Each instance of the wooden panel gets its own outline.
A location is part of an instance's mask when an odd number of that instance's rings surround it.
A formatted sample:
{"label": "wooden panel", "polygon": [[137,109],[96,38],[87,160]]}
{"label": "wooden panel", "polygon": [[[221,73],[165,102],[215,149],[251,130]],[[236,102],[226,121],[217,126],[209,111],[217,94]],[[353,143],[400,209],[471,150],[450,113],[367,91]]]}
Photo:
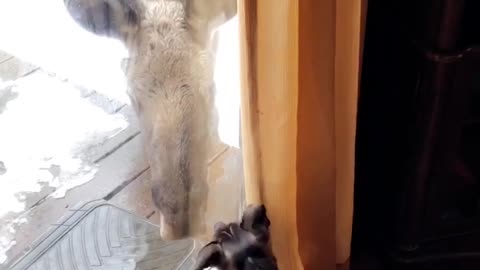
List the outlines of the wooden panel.
{"label": "wooden panel", "polygon": [[[18,224],[11,224],[14,229],[14,233],[16,245],[6,252],[10,261],[14,256],[20,254],[23,249],[45,232],[50,225],[58,220],[71,207],[82,201],[101,199],[109,195],[120,186],[135,180],[140,174],[146,170],[147,165],[141,152],[142,150],[140,138],[137,136],[127,144],[122,146],[114,153],[102,160],[99,164],[99,169],[94,179],[69,191],[63,198],[55,199],[50,197],[16,218],[25,221]],[[0,220],[0,224],[8,224],[9,220]]]}
{"label": "wooden panel", "polygon": [[20,60],[16,58],[7,58],[6,60],[0,63],[0,81],[6,81],[15,80],[21,77],[33,72],[39,68],[29,63],[23,62]]}
{"label": "wooden panel", "polygon": [[[101,164],[101,161],[111,155],[122,146],[128,143],[140,133],[137,120],[131,106],[125,106],[120,109],[120,107],[118,113],[123,116],[129,124],[126,128],[111,138],[105,138],[105,141],[97,144],[93,144],[82,153],[82,161],[94,164]],[[38,204],[41,204],[49,195],[55,191],[55,187],[47,185],[43,185],[39,192],[29,193],[25,196],[25,209],[29,209]],[[98,97],[98,94],[94,94],[93,97]]]}
{"label": "wooden panel", "polygon": [[241,152],[238,148],[229,147],[226,151],[221,154],[215,161],[209,164],[208,173],[208,181],[209,189],[207,202],[206,223],[208,235],[212,235],[214,226],[218,221],[229,222],[237,221],[241,214],[241,209],[243,205],[243,166]]}
{"label": "wooden panel", "polygon": [[[144,172],[136,179],[117,194],[109,201],[114,204],[141,217],[149,217],[156,210],[152,200],[151,192],[150,187],[151,187],[150,180],[150,169]],[[154,223],[158,224],[160,220],[153,220]]]}
{"label": "wooden panel", "polygon": [[10,59],[11,58],[12,58],[14,57],[9,54],[0,50],[0,64]]}
{"label": "wooden panel", "polygon": [[[213,232],[214,224],[220,221],[227,222],[237,221],[239,216],[241,216],[241,210],[243,199],[241,195],[243,186],[242,157],[239,149],[231,147],[221,153],[209,166],[208,179],[209,191],[207,201],[206,224],[209,238]],[[139,216],[146,217],[155,224],[159,224],[159,215],[152,201],[150,187],[150,172],[148,169],[134,181],[127,186],[111,199],[110,202]]]}

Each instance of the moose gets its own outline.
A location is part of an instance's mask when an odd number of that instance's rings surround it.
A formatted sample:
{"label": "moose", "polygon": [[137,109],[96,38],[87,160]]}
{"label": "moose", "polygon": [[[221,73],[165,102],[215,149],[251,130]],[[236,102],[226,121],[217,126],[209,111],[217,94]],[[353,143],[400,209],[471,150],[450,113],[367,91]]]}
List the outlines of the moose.
{"label": "moose", "polygon": [[151,192],[153,201],[160,214],[160,233],[163,239],[177,239],[188,235],[201,234],[205,229],[204,216],[208,191],[207,179],[207,154],[212,126],[214,92],[213,81],[214,55],[212,34],[216,28],[236,15],[236,0],[64,0],[65,6],[71,17],[85,29],[97,35],[106,36],[120,40],[125,46],[130,55],[120,63],[128,81],[128,94],[139,121],[144,143],[145,153],[151,170]]}

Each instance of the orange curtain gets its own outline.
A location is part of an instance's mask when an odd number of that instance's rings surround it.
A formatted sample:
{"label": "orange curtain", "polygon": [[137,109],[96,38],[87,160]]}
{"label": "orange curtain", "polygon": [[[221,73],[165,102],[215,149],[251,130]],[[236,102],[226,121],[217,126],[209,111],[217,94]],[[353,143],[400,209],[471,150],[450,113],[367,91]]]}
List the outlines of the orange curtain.
{"label": "orange curtain", "polygon": [[358,85],[366,1],[352,0],[245,0],[239,2],[239,13],[241,29],[242,100],[242,137],[247,203],[265,203],[272,222],[272,238],[274,251],[279,261],[280,269],[335,269],[335,265],[344,263],[349,259],[353,208],[354,153]]}

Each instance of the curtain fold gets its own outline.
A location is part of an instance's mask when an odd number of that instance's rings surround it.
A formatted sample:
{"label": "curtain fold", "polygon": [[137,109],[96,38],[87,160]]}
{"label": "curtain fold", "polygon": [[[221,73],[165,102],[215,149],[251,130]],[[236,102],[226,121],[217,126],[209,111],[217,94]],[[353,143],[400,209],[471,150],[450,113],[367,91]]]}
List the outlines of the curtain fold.
{"label": "curtain fold", "polygon": [[275,252],[277,257],[281,258],[280,269],[301,269],[301,264],[297,248],[295,160],[296,160],[296,138],[297,122],[296,118],[298,81],[297,77],[298,25],[298,6],[296,1],[263,1],[247,1],[239,1],[241,45],[241,88],[242,148],[244,159],[246,200],[248,204],[262,202],[267,206],[270,219],[275,225],[271,229],[275,239]]}
{"label": "curtain fold", "polygon": [[337,263],[343,263],[349,259],[353,208],[354,155],[357,97],[362,35],[365,1],[345,0],[239,0],[239,12],[241,40],[241,87],[242,147],[244,162],[246,195],[247,203],[265,203],[272,222],[272,237],[274,251],[279,261],[280,269],[334,269]]}
{"label": "curtain fold", "polygon": [[356,118],[357,108],[358,89],[360,80],[360,66],[362,53],[363,35],[366,13],[366,1],[350,0],[336,0],[335,47],[335,82],[334,93],[335,97],[334,106],[335,128],[334,132],[336,139],[335,147],[336,159],[336,224],[336,263],[345,263],[350,255],[350,245],[352,234],[353,208],[354,183]]}

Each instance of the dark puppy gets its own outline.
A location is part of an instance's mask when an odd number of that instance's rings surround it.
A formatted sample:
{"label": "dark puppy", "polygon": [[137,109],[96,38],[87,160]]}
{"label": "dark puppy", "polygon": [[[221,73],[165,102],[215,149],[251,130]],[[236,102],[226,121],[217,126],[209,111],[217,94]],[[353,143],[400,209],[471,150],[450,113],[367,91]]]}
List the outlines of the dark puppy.
{"label": "dark puppy", "polygon": [[250,206],[245,210],[240,223],[232,223],[228,224],[220,223],[216,224],[214,230],[214,239],[199,251],[196,266],[192,269],[197,270],[204,269],[210,267],[215,267],[221,270],[253,270],[258,269],[273,270],[277,269],[276,259],[273,254],[270,245],[270,237],[269,230],[270,222],[267,216],[265,207],[262,205],[258,206]]}

